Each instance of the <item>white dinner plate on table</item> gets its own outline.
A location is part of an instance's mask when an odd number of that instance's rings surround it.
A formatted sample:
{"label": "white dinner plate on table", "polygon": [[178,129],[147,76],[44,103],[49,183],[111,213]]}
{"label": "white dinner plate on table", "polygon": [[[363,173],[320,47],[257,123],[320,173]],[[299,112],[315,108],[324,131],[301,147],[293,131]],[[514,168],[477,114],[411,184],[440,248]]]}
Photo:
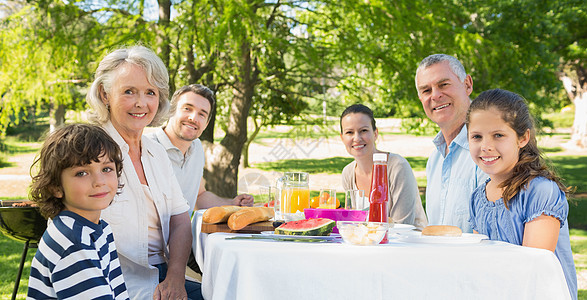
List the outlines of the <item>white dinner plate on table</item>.
{"label": "white dinner plate on table", "polygon": [[412,225],[408,224],[393,224],[393,227],[388,230],[391,231],[409,231],[415,229],[416,227]]}
{"label": "white dinner plate on table", "polygon": [[264,235],[275,237],[284,238],[290,238],[311,239],[316,239],[333,240],[339,238],[340,238],[340,234],[331,234],[328,236],[312,236],[292,235],[285,235],[275,234],[274,231],[262,231],[261,234]]}
{"label": "white dinner plate on table", "polygon": [[401,234],[408,233],[412,232],[416,227],[412,225],[408,224],[394,224],[394,226],[393,227],[388,229],[388,238],[391,239],[395,239],[400,238]]}
{"label": "white dinner plate on table", "polygon": [[398,239],[398,241],[409,243],[414,243],[437,244],[471,244],[478,243],[485,239],[489,239],[486,235],[469,233],[464,233],[459,237],[435,236],[425,236],[420,233],[422,232],[413,232],[413,233],[402,235]]}

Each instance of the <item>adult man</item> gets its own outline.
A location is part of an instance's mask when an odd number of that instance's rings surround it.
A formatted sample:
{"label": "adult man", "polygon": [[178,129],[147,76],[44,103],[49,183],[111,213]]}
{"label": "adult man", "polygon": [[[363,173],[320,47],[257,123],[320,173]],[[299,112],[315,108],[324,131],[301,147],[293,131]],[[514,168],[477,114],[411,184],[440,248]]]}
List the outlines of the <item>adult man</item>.
{"label": "adult man", "polygon": [[467,74],[460,61],[450,55],[442,54],[435,54],[427,57],[421,61],[417,69],[415,79],[418,95],[427,116],[440,127],[440,131],[433,141],[436,148],[427,161],[426,172],[427,178],[426,201],[426,211],[430,225],[452,225],[460,227],[465,232],[472,232],[468,222],[469,214],[469,204],[472,191],[488,177],[474,163],[469,153],[469,148],[465,123],[466,115],[471,102],[469,97],[473,88],[473,82],[471,76]]}
{"label": "adult man", "polygon": [[[207,126],[210,119],[210,114],[215,104],[214,93],[207,87],[197,84],[193,84],[182,87],[175,92],[171,100],[171,115],[166,126],[159,128],[148,136],[163,145],[172,163],[173,169],[182,190],[184,197],[188,202],[190,208],[189,212],[190,217],[195,210],[225,205],[252,206],[254,199],[251,195],[241,194],[232,199],[220,197],[205,189],[205,181],[202,176],[205,159],[203,148],[199,138]],[[195,234],[195,220],[192,219],[192,233]],[[196,265],[190,263],[190,267],[195,270]],[[195,249],[195,237],[192,249]],[[189,262],[193,261],[192,255]]]}

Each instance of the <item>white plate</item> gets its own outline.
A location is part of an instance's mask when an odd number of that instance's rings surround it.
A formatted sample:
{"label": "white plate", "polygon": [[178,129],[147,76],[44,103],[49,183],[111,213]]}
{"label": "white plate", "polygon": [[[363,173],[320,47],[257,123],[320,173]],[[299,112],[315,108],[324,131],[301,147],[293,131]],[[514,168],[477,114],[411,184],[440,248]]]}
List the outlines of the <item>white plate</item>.
{"label": "white plate", "polygon": [[275,234],[274,231],[262,231],[261,234],[264,235],[275,237],[284,238],[298,238],[305,239],[303,238],[315,239],[319,239],[332,240],[338,238],[340,238],[340,234],[332,234],[328,236],[311,236],[291,235],[285,235]]}
{"label": "white plate", "polygon": [[415,226],[408,224],[394,224],[392,228],[388,229],[391,230],[410,230],[415,229]]}
{"label": "white plate", "polygon": [[408,224],[394,224],[394,228],[389,228],[388,233],[388,238],[391,239],[395,239],[399,238],[402,234],[409,233],[414,229],[415,229],[415,226]]}
{"label": "white plate", "polygon": [[403,234],[399,237],[398,241],[409,243],[415,243],[438,244],[472,244],[481,242],[481,240],[488,239],[487,235],[468,233],[463,233],[461,237],[432,236],[424,236],[419,232],[414,232],[413,234],[409,234],[403,235]]}

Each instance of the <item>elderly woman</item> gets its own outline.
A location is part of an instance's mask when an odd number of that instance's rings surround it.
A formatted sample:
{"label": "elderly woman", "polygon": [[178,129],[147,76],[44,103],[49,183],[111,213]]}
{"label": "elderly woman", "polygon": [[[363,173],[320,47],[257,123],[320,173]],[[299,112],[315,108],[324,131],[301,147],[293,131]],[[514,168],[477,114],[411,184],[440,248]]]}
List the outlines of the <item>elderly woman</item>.
{"label": "elderly woman", "polygon": [[113,231],[124,278],[131,299],[201,299],[200,283],[185,281],[185,270],[192,240],[188,210],[188,205],[175,178],[171,164],[163,147],[142,135],[145,127],[149,125],[158,125],[167,115],[169,108],[168,72],[160,58],[150,49],[140,46],[116,50],[106,56],[97,67],[94,81],[87,96],[87,102],[92,109],[90,118],[101,125],[119,145],[123,154],[123,172],[121,177],[124,187],[122,192],[101,215],[111,226]]}

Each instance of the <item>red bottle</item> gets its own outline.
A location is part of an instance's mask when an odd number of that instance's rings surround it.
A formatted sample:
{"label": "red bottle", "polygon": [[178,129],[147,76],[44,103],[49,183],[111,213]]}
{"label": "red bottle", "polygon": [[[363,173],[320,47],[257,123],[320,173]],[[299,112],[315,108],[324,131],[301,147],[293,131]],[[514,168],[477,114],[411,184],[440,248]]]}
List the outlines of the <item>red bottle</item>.
{"label": "red bottle", "polygon": [[[388,190],[387,153],[373,153],[373,161],[372,180],[369,197],[370,206],[369,211],[369,222],[388,222],[388,211],[387,207],[389,199],[388,198]],[[384,244],[388,242],[387,236],[386,234],[380,244]]]}

